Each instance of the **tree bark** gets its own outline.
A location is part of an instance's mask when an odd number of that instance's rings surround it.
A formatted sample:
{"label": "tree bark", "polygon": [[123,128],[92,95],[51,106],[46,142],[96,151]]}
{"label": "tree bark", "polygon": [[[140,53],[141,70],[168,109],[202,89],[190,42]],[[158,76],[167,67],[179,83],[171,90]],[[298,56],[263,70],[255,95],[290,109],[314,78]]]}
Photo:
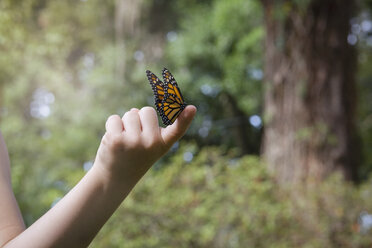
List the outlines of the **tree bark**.
{"label": "tree bark", "polygon": [[124,81],[124,78],[126,66],[125,59],[128,55],[126,53],[126,36],[133,37],[135,33],[137,23],[140,17],[140,8],[142,4],[142,0],[116,0],[115,11],[115,21],[114,25],[115,29],[115,40],[117,52],[116,53],[116,69],[115,73],[117,81]]}
{"label": "tree bark", "polygon": [[270,167],[275,173],[279,182],[293,182],[320,181],[335,171],[341,171],[347,179],[356,179],[358,160],[358,144],[356,137],[354,120],[356,93],[355,77],[356,67],[356,55],[355,48],[347,43],[350,26],[349,22],[354,12],[355,3],[351,0],[311,0],[301,4],[297,1],[286,1],[262,0],[265,17],[266,36],[265,45],[265,100],[264,104],[265,120],[265,128],[263,140],[263,153]]}
{"label": "tree bark", "polygon": [[228,133],[233,137],[236,147],[238,147],[241,155],[252,154],[259,154],[260,150],[260,144],[257,144],[257,140],[260,140],[261,132],[253,128],[249,122],[249,118],[241,108],[238,105],[237,101],[234,96],[227,92],[221,92],[219,100],[223,103],[224,108],[223,109],[224,114],[228,121],[223,124],[225,128],[232,131]]}

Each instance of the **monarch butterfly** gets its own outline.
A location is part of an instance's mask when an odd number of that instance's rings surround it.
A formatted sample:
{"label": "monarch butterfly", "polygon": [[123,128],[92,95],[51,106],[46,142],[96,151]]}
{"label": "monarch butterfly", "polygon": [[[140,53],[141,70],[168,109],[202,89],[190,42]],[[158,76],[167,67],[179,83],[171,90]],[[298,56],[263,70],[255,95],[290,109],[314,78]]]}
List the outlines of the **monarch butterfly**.
{"label": "monarch butterfly", "polygon": [[173,124],[174,122],[187,105],[184,100],[177,83],[175,79],[169,71],[168,69],[164,68],[162,74],[164,82],[161,81],[155,74],[148,70],[146,72],[149,81],[153,91],[155,100],[155,106],[159,114],[162,119],[163,124],[167,126]]}

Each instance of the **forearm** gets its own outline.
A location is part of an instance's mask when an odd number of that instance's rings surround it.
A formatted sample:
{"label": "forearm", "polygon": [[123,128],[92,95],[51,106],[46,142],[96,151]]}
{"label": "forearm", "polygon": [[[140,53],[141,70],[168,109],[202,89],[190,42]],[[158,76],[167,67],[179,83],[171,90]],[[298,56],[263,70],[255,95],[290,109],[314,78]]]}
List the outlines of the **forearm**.
{"label": "forearm", "polygon": [[124,114],[123,119],[116,115],[109,117],[106,123],[106,131],[97,153],[96,161],[93,167],[73,189],[50,210],[26,230],[4,246],[8,248],[17,247],[39,248],[48,247],[86,247],[132,189],[154,162],[167,152],[172,145],[185,133],[196,112],[196,107],[188,106],[181,114],[175,123],[165,128],[159,128],[156,112],[153,108],[145,107],[140,110],[132,109]]}
{"label": "forearm", "polygon": [[0,194],[1,198],[0,203],[0,248],[5,244],[24,231],[25,227],[18,206],[11,188],[1,183],[0,184]]}
{"label": "forearm", "polygon": [[110,217],[134,186],[135,182],[127,184],[124,178],[123,182],[116,184],[104,176],[101,165],[95,164],[92,168],[74,188],[50,210],[20,235],[9,243],[6,247],[87,247],[99,230]]}
{"label": "forearm", "polygon": [[25,229],[24,224],[16,201],[12,190],[11,183],[10,166],[8,154],[5,143],[0,132],[0,200],[0,247],[1,247],[20,233]]}

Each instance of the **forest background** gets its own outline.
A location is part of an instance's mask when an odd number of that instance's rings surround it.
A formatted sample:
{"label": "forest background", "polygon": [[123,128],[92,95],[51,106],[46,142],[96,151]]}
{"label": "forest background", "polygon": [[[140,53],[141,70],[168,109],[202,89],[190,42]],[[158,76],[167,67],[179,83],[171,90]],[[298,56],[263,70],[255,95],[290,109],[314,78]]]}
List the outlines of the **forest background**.
{"label": "forest background", "polygon": [[155,164],[100,232],[90,247],[370,247],[372,230],[372,150],[372,1],[268,0],[203,0],[111,0],[107,1],[91,0],[0,0],[0,128],[7,143],[11,159],[13,187],[26,224],[30,225],[51,207],[73,187],[91,166],[102,135],[107,117],[112,114],[122,115],[132,107],[153,106],[153,95],[145,74],[147,68],[159,76],[163,67],[168,68],[176,78],[187,102],[197,106],[199,112],[185,137],[163,158]]}

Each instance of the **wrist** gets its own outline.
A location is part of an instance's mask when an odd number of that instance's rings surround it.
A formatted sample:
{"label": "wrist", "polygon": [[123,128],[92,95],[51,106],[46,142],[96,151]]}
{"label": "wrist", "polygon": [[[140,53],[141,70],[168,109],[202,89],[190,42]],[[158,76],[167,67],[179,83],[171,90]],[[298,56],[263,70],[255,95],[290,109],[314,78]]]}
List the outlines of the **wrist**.
{"label": "wrist", "polygon": [[106,165],[102,162],[98,160],[97,159],[94,163],[94,164],[88,173],[90,173],[96,182],[100,183],[105,190],[112,192],[116,192],[120,194],[124,194],[126,196],[130,192],[137,182],[139,180],[133,180],[133,178],[129,178],[125,176],[115,173],[108,169],[108,166]]}

